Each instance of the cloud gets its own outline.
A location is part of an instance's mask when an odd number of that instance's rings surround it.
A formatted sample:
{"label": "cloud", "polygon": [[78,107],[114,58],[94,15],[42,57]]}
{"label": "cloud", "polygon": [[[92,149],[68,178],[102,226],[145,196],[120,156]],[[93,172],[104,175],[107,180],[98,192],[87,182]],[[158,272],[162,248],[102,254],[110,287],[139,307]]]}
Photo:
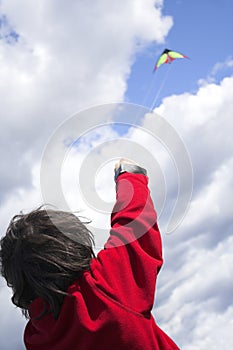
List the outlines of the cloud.
{"label": "cloud", "polygon": [[208,83],[215,83],[218,79],[219,81],[219,77],[221,78],[224,73],[225,76],[228,72],[232,73],[233,71],[232,69],[233,65],[233,58],[232,56],[228,56],[224,62],[217,62],[213,67],[211,71],[206,79],[200,79],[198,82],[199,86],[202,86],[207,84]]}
{"label": "cloud", "polygon": [[[2,133],[6,136],[1,140],[1,159],[8,159],[1,175],[4,185],[1,189],[3,196],[20,184],[25,186],[30,184],[30,180],[25,173],[30,173],[31,160],[39,157],[49,136],[56,126],[68,116],[78,110],[97,104],[106,103],[112,101],[122,101],[126,88],[126,82],[136,52],[152,41],[162,42],[172,26],[172,19],[162,15],[162,1],[138,0],[119,1],[114,6],[107,1],[102,0],[94,2],[73,1],[68,5],[64,0],[58,3],[54,1],[48,2],[42,1],[36,5],[27,2],[1,1],[1,27],[3,34],[0,40],[0,68],[1,122]],[[8,40],[8,36],[18,38],[10,46]],[[16,174],[16,182],[9,176],[9,184],[7,174]],[[5,150],[9,151],[6,158]]]}
{"label": "cloud", "polygon": [[16,349],[21,350],[25,349],[23,342],[22,330],[24,329],[26,323],[19,309],[16,309],[11,302],[10,299],[12,295],[9,289],[3,284],[1,279],[0,284],[0,291],[1,309],[1,313],[5,316],[0,318],[0,328],[1,342],[0,340],[1,349]]}
{"label": "cloud", "polygon": [[232,68],[233,66],[233,59],[232,57],[228,57],[224,62],[219,62],[215,64],[211,72],[211,75],[216,75],[217,73],[218,72],[225,68]]}
{"label": "cloud", "polygon": [[[232,345],[232,340],[227,335],[232,326],[232,314],[231,297],[233,290],[233,285],[231,277],[233,271],[232,266],[232,260],[233,236],[224,239],[213,249],[210,250],[203,248],[197,238],[187,243],[178,242],[182,245],[185,252],[185,258],[181,266],[177,267],[176,261],[168,276],[163,276],[160,285],[158,305],[156,315],[161,326],[169,332],[173,334],[183,348],[192,350],[213,348],[211,349],[218,349],[224,344]],[[221,325],[220,321],[224,319],[225,320]],[[225,333],[226,337],[222,338]]]}
{"label": "cloud", "polygon": [[178,230],[172,236],[164,236],[165,265],[158,282],[158,296],[155,311],[159,324],[175,338],[181,347],[188,350],[229,348],[233,345],[232,340],[228,335],[231,331],[232,323],[232,314],[231,297],[233,290],[232,277],[232,257],[233,241],[232,208],[231,201],[233,194],[232,189],[233,143],[231,138],[233,105],[232,95],[233,77],[226,77],[218,84],[210,83],[200,87],[196,94],[183,94],[166,98],[163,103],[156,111],[161,114],[171,122],[182,137],[191,156],[194,173],[194,181],[193,196],[188,213]]}
{"label": "cloud", "polygon": [[[214,172],[231,157],[233,145],[229,130],[231,130],[233,126],[232,111],[233,113],[232,97],[233,77],[226,77],[218,84],[209,84],[200,88],[196,94],[190,94],[188,93],[177,96],[171,96],[165,99],[163,104],[155,111],[167,118],[181,135],[191,155],[194,171],[195,181],[198,185],[199,190],[209,182]],[[194,196],[196,189],[194,183]]]}

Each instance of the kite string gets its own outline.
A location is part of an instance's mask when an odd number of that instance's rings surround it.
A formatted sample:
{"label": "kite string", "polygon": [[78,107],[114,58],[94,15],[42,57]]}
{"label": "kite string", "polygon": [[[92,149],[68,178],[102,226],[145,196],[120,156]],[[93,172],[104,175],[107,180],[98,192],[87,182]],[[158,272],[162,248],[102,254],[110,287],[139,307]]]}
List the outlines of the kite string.
{"label": "kite string", "polygon": [[[140,105],[140,106],[148,108],[146,106],[146,103],[151,92],[153,85],[155,75],[153,74],[148,87],[146,90],[146,92]],[[134,119],[134,123],[136,123],[140,115],[140,109],[139,111],[136,115]]]}
{"label": "kite string", "polygon": [[171,69],[171,64],[170,64],[168,69],[167,70],[166,74],[165,74],[163,79],[158,90],[156,95],[152,102],[151,106],[150,107],[150,112],[153,112],[153,108],[154,109],[158,98],[165,84],[168,77],[168,75]]}
{"label": "kite string", "polygon": [[[152,102],[151,106],[149,107],[149,111],[152,113],[158,98],[166,82],[169,73],[171,68],[171,64],[169,64],[169,66],[160,85],[156,95]],[[147,92],[144,97],[143,100],[142,106],[143,106],[147,99],[152,89],[154,80],[156,78],[154,78],[156,74],[153,74],[153,76],[151,80],[150,84],[147,90]],[[140,112],[135,117],[134,122],[135,124],[139,116]]]}
{"label": "kite string", "polygon": [[153,74],[148,88],[147,89],[146,95],[145,93],[143,100],[141,104],[143,106],[145,106],[145,102],[146,103],[149,96],[151,92],[153,85],[155,77],[154,71]]}

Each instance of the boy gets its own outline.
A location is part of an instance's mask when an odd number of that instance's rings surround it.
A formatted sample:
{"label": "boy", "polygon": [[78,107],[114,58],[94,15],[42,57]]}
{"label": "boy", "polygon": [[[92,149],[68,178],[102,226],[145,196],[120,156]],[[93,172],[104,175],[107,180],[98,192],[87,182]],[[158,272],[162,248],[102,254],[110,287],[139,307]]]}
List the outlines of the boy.
{"label": "boy", "polygon": [[155,287],[157,275],[162,265],[162,252],[160,235],[156,219],[156,215],[147,185],[148,181],[146,170],[134,163],[123,159],[115,166],[115,175],[117,199],[111,217],[111,229],[109,238],[104,248],[95,259],[92,247],[92,235],[74,214],[58,211],[47,211],[40,209],[25,215],[19,215],[12,219],[5,236],[1,241],[1,272],[14,293],[12,299],[13,303],[21,308],[25,316],[29,317],[24,336],[25,345],[28,350],[152,350],[167,350],[178,349],[174,342],[156,325],[151,312],[153,306]]}

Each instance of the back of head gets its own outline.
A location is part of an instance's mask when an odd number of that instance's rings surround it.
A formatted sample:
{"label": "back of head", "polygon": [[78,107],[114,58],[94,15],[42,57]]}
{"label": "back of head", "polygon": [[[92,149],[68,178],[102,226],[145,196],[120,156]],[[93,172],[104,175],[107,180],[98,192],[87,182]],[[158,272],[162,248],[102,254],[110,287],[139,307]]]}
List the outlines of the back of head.
{"label": "back of head", "polygon": [[63,299],[70,284],[80,277],[82,272],[89,269],[91,260],[94,256],[93,247],[93,237],[91,233],[78,217],[71,213],[57,210],[47,210],[40,208],[27,214],[16,215],[11,221],[7,230],[6,234],[1,240],[0,260],[1,264],[1,274],[6,279],[7,283],[13,290],[13,295],[12,300],[15,305],[21,308],[24,315],[28,318],[28,311],[30,303],[37,297],[41,297],[44,301],[44,313],[52,312],[54,318],[58,318]]}

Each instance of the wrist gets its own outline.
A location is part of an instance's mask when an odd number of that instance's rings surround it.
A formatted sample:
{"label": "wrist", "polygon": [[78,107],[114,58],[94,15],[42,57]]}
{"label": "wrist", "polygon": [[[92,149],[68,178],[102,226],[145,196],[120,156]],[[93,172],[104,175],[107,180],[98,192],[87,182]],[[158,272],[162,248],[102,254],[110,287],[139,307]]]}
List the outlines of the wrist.
{"label": "wrist", "polygon": [[136,164],[125,163],[121,163],[119,167],[115,170],[115,181],[116,181],[120,174],[127,172],[127,173],[142,174],[146,176],[147,176],[147,172],[145,168],[143,168],[140,166]]}

